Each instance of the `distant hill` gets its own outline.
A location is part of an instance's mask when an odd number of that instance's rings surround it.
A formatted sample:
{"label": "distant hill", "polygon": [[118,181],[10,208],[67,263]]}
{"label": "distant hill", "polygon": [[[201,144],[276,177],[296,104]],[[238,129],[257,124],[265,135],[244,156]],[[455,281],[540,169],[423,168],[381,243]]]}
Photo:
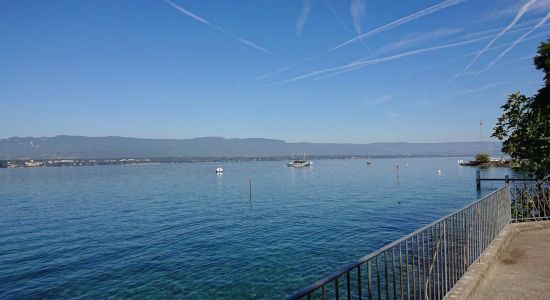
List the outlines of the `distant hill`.
{"label": "distant hill", "polygon": [[[256,138],[238,139],[229,139],[217,137],[210,137],[187,139],[154,139],[119,137],[112,136],[106,137],[57,136],[53,137],[16,137],[5,139],[0,139],[0,159],[57,158],[76,158],[165,157],[201,157],[224,156],[244,157],[249,156],[287,156],[293,154],[300,155],[305,151],[308,156],[319,156],[342,155],[363,156],[368,153],[372,156],[471,156],[479,152],[481,147],[479,142],[418,143],[403,143],[340,144],[332,143],[288,143],[280,140]],[[494,142],[492,146],[494,155],[500,155],[501,144]],[[483,146],[487,152],[491,144],[487,142]]]}

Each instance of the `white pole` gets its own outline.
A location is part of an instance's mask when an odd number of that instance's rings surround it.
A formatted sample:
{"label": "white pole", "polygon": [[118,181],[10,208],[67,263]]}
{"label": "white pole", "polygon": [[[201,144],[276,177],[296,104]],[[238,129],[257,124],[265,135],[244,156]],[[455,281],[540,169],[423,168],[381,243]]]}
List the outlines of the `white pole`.
{"label": "white pole", "polygon": [[483,136],[482,129],[483,127],[482,120],[480,117],[480,141],[481,153],[483,153]]}

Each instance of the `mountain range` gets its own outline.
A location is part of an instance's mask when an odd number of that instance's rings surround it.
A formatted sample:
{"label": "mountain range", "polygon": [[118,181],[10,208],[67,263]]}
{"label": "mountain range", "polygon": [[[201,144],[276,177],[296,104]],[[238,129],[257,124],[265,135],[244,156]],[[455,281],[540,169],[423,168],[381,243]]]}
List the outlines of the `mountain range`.
{"label": "mountain range", "polygon": [[158,157],[248,157],[277,156],[289,156],[293,154],[300,156],[305,152],[309,156],[364,156],[368,154],[372,156],[471,156],[480,152],[488,152],[492,148],[494,156],[500,156],[501,143],[495,142],[456,142],[434,143],[410,143],[402,142],[359,144],[345,143],[289,143],[281,140],[257,138],[248,138],[240,139],[234,138],[210,137],[186,139],[159,139],[137,138],[110,136],[106,137],[93,137],[60,135],[53,137],[14,137],[0,140],[0,159],[61,158],[114,158],[127,157],[131,158]]}

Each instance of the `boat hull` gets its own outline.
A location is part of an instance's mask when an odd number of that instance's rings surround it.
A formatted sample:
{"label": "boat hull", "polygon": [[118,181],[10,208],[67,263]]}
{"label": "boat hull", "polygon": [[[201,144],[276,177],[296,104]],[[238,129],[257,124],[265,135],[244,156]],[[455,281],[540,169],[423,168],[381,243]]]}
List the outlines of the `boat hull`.
{"label": "boat hull", "polygon": [[314,164],[310,161],[295,161],[287,163],[287,166],[290,167],[299,168],[310,167]]}

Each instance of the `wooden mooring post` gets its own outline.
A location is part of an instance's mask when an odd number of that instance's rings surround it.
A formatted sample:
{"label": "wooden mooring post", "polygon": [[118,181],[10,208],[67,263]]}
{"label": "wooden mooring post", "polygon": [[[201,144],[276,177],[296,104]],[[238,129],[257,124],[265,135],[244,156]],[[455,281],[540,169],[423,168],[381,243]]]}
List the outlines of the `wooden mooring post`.
{"label": "wooden mooring post", "polygon": [[249,176],[249,200],[251,203],[252,199],[252,176]]}

